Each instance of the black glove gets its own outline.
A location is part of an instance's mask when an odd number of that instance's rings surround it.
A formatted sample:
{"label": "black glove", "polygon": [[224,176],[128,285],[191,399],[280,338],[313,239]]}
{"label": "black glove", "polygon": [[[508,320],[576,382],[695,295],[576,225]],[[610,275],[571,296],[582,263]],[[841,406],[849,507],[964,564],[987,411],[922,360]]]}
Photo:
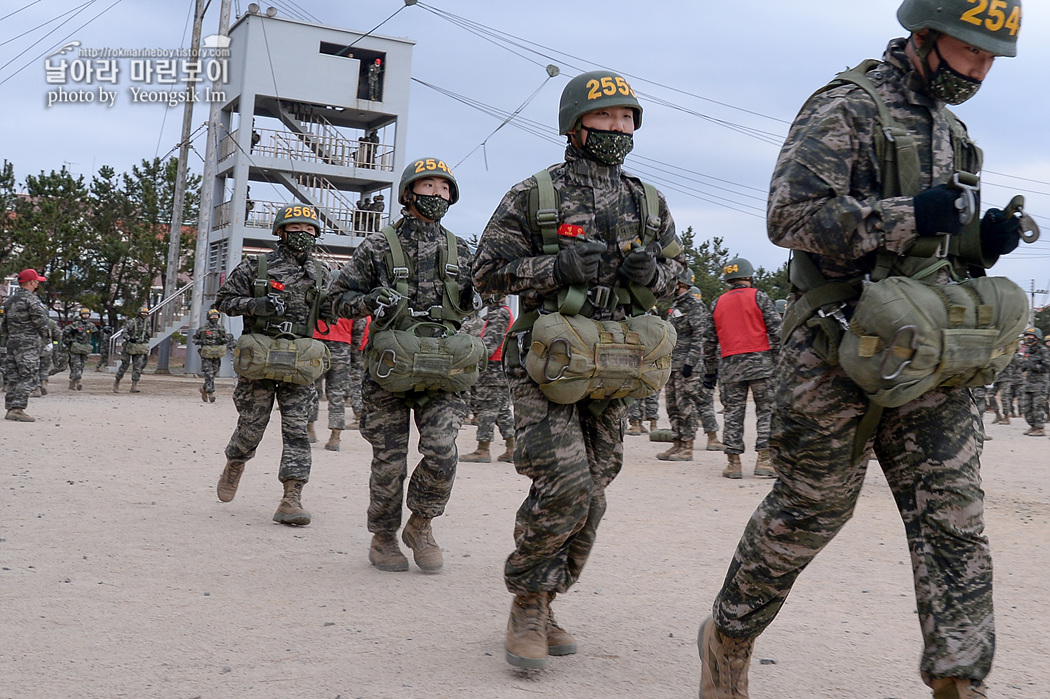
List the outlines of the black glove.
{"label": "black glove", "polygon": [[377,287],[364,297],[364,302],[367,308],[374,314],[382,308],[395,305],[399,302],[400,296],[393,290],[387,287]]}
{"label": "black glove", "polygon": [[1021,233],[1021,226],[1020,219],[1014,216],[1007,218],[1000,209],[992,208],[987,211],[982,219],[980,227],[980,238],[982,255],[987,258],[994,258],[1012,252],[1019,244]]}
{"label": "black glove", "polygon": [[257,316],[270,316],[279,315],[275,306],[271,298],[265,296],[252,299],[251,305],[249,310],[250,314]]}
{"label": "black glove", "polygon": [[625,258],[619,270],[621,274],[630,280],[643,285],[648,284],[656,274],[656,254],[659,248],[658,242],[654,248],[653,244],[645,248],[636,245]]}
{"label": "black glove", "polygon": [[685,364],[682,369],[681,372],[682,377],[687,378],[692,377],[694,367],[691,365]]}
{"label": "black glove", "polygon": [[959,198],[963,194],[960,190],[941,184],[921,192],[913,198],[913,206],[917,232],[921,236],[926,237],[944,234],[955,235],[961,232],[963,226],[959,216],[960,211],[956,204]]}
{"label": "black glove", "polygon": [[705,374],[702,379],[702,386],[706,389],[710,390],[715,388],[717,382],[717,378],[718,374],[716,370],[716,372],[711,374]]}
{"label": "black glove", "polygon": [[607,251],[607,246],[603,243],[595,241],[585,241],[576,243],[559,251],[554,264],[553,275],[556,282],[562,286],[587,283],[595,278],[601,259],[601,254]]}

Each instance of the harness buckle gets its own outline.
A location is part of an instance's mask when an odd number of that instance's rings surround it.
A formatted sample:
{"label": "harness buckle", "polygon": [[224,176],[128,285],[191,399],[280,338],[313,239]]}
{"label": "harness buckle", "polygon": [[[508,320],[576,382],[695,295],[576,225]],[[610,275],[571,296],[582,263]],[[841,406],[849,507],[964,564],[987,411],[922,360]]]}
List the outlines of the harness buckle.
{"label": "harness buckle", "polygon": [[613,292],[613,288],[606,286],[592,286],[588,291],[588,300],[597,308],[608,309],[610,300]]}
{"label": "harness buckle", "polygon": [[409,269],[406,267],[393,267],[392,272],[393,278],[398,281],[403,280],[407,280],[409,277]]}
{"label": "harness buckle", "polygon": [[831,311],[826,312],[822,309],[817,309],[816,314],[823,318],[830,318],[838,323],[845,331],[849,332],[849,323],[842,310],[847,307],[844,301]]}
{"label": "harness buckle", "polygon": [[268,322],[266,326],[266,330],[276,330],[282,333],[292,334],[293,325],[292,321],[288,320],[282,322]]}
{"label": "harness buckle", "polygon": [[459,273],[460,269],[458,265],[446,263],[445,268],[445,275],[447,279],[447,277],[458,278]]}

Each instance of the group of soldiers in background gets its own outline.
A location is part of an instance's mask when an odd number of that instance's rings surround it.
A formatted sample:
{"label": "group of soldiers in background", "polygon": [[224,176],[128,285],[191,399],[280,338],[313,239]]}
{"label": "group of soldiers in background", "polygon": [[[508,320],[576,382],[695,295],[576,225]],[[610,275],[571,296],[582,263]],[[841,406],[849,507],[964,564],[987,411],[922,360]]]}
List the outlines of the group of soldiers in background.
{"label": "group of soldiers in background", "polygon": [[373,198],[365,197],[357,202],[357,210],[354,214],[354,231],[371,232],[379,231],[382,214],[385,210],[384,194],[378,194]]}

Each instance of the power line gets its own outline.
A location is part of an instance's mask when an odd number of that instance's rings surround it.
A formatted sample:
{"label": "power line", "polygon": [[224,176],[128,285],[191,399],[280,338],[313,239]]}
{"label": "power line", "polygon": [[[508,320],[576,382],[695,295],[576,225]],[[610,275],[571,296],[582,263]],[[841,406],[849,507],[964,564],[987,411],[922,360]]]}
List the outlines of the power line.
{"label": "power line", "polygon": [[2,17],[0,17],[0,21],[2,21],[22,11],[40,2],[42,0],[34,0],[34,1]]}

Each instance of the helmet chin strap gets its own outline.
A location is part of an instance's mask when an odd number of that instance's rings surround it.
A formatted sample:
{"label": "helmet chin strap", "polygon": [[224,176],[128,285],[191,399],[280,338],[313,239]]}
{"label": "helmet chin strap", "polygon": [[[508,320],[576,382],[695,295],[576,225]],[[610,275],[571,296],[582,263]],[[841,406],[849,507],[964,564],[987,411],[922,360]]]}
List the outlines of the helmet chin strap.
{"label": "helmet chin strap", "polygon": [[909,40],[913,49],[920,60],[922,77],[929,83],[933,75],[933,71],[929,64],[929,55],[934,51],[937,41],[941,35],[941,32],[931,29],[927,33],[920,47],[916,41],[916,33],[911,34]]}

